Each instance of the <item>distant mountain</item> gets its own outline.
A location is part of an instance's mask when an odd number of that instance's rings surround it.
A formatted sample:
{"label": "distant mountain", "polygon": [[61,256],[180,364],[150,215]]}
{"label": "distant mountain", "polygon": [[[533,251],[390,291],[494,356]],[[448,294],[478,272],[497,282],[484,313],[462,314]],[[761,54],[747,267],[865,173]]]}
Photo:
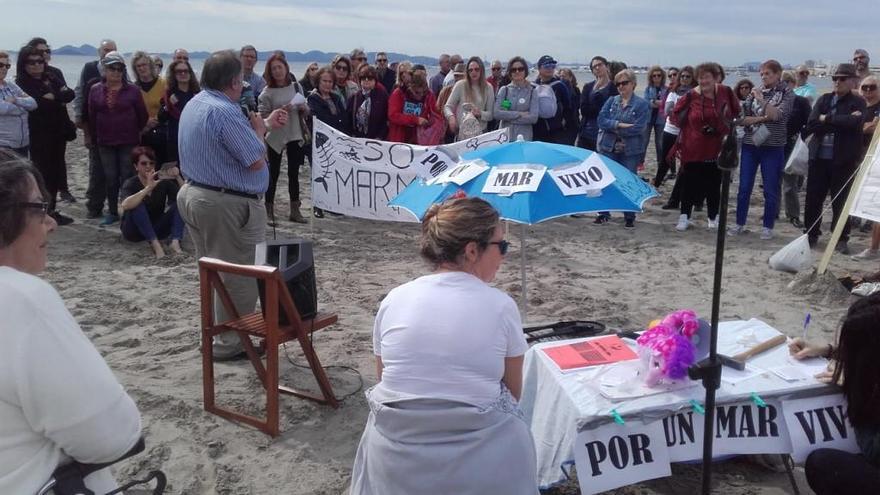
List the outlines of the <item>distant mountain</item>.
{"label": "distant mountain", "polygon": [[[313,50],[303,53],[297,51],[293,52],[285,51],[285,56],[289,62],[307,62],[330,63],[337,53]],[[84,44],[78,47],[68,45],[52,50],[55,55],[81,55],[94,56],[97,52],[97,48],[91,45]],[[386,52],[391,62],[397,61],[408,60],[414,63],[435,66],[439,63],[437,58],[422,56],[414,56],[391,52]],[[190,52],[190,57],[196,59],[206,59],[211,52],[201,51]],[[265,60],[271,55],[273,51],[262,51],[257,53],[260,60]],[[368,60],[372,63],[375,58],[375,52],[367,52]],[[168,53],[157,53],[164,58],[171,58],[174,54]],[[131,54],[129,52],[123,55],[127,56]]]}

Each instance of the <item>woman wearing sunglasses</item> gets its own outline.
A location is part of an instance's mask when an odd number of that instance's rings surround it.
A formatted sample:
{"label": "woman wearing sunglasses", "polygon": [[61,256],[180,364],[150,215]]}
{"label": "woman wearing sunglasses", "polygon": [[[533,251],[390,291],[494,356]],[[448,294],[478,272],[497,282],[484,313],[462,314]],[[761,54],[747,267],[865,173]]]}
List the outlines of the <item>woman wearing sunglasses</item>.
{"label": "woman wearing sunglasses", "polygon": [[[459,198],[431,207],[422,220],[420,254],[433,268],[433,272],[393,289],[381,303],[373,327],[374,352],[379,383],[366,392],[371,411],[355,458],[350,493],[354,495],[423,493],[428,479],[431,493],[493,493],[517,495],[537,494],[535,447],[518,405],[522,387],[523,357],[527,347],[517,306],[507,294],[490,286],[509,248],[496,209],[480,198]],[[435,466],[443,466],[443,476],[436,476]]]}
{"label": "woman wearing sunglasses", "polygon": [[444,112],[450,131],[456,134],[456,141],[472,138],[484,132],[488,124],[493,118],[493,111],[495,100],[495,95],[491,85],[486,80],[484,64],[479,57],[471,57],[466,64],[466,76],[464,80],[455,83],[451,94],[444,108]]}
{"label": "woman wearing sunglasses", "polygon": [[659,167],[662,145],[662,136],[666,117],[663,102],[667,95],[666,78],[666,72],[658,65],[654,65],[649,69],[648,76],[648,83],[644,91],[644,99],[649,103],[651,110],[651,114],[647,125],[645,129],[644,148],[642,162],[645,163],[647,148],[651,139],[652,129],[654,135],[655,153],[656,159]]}
{"label": "woman wearing sunglasses", "polygon": [[358,90],[358,85],[351,79],[352,65],[350,59],[344,55],[337,55],[332,62],[331,65],[334,71],[335,82],[333,91],[346,103]]}
{"label": "woman wearing sunglasses", "polygon": [[[880,81],[877,76],[871,75],[863,79],[860,84],[860,91],[865,100],[867,105],[863,127],[863,148],[866,152],[877,126],[880,121],[880,89],[878,89],[878,81]],[[870,246],[861,252],[853,256],[853,259],[862,260],[871,260],[880,259],[880,224],[874,222],[872,228],[872,233]]]}
{"label": "woman wearing sunglasses", "polygon": [[31,160],[41,172],[45,180],[48,193],[49,213],[59,225],[66,225],[73,222],[72,218],[62,215],[56,208],[56,197],[61,190],[65,188],[67,175],[66,171],[65,152],[68,132],[71,128],[67,110],[65,105],[73,100],[75,95],[73,90],[69,88],[51,72],[46,70],[46,63],[40,50],[33,46],[25,46],[19,52],[17,61],[16,82],[22,90],[36,101],[38,107],[28,115],[28,128]]}
{"label": "woman wearing sunglasses", "polygon": [[[83,333],[56,290],[38,276],[46,269],[48,243],[57,223],[48,214],[48,195],[39,172],[20,157],[6,150],[0,150],[0,308],[5,322],[0,327],[0,431],[0,494],[35,494],[47,482],[56,468],[74,461],[85,463],[111,463],[130,450],[140,438],[141,420],[136,405],[122,387],[99,353]],[[106,493],[117,488],[109,469],[103,469],[86,478],[86,488],[95,493]]]}
{"label": "woman wearing sunglasses", "polygon": [[500,88],[496,97],[493,111],[495,118],[500,121],[499,128],[508,128],[509,141],[515,141],[521,136],[526,141],[531,141],[533,136],[533,125],[537,122],[539,114],[539,104],[537,90],[528,80],[528,64],[524,58],[518,56],[511,59],[508,63],[508,75],[511,79],[511,83]]}
{"label": "woman wearing sunglasses", "polygon": [[348,105],[351,122],[352,135],[356,137],[380,140],[385,140],[388,132],[388,125],[387,112],[389,95],[379,84],[377,70],[369,64],[362,64],[358,70],[358,80],[361,88],[352,98]]}
{"label": "woman wearing sunglasses", "polygon": [[[633,173],[637,173],[637,167],[643,158],[645,130],[651,115],[650,105],[646,100],[634,94],[636,83],[636,75],[632,69],[624,69],[617,73],[614,79],[614,84],[619,94],[607,100],[598,116],[599,131],[597,144],[598,152],[620,163]],[[635,212],[624,212],[625,228],[634,228]],[[610,220],[610,212],[600,212],[594,223],[605,224]]]}

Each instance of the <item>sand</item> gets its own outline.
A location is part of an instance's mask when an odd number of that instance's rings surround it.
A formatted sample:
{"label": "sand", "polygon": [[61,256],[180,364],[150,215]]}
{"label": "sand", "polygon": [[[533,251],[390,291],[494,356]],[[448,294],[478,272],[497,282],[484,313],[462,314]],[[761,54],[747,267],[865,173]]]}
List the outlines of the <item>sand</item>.
{"label": "sand", "polygon": [[[276,439],[202,411],[202,403],[198,281],[195,258],[191,253],[154,260],[148,245],[123,242],[117,228],[98,228],[96,220],[85,220],[86,150],[79,141],[68,146],[71,191],[80,201],[61,210],[77,219],[73,225],[57,229],[51,240],[49,266],[44,276],[58,289],[75,318],[140,407],[148,451],[120,465],[117,477],[125,480],[159,467],[169,476],[169,493],[182,494],[337,494],[344,493],[368,409],[360,389],[376,383],[371,340],[373,317],[380,301],[391,288],[429,271],[417,256],[417,225],[375,222],[346,217],[327,217],[305,226],[282,221],[276,232],[279,238],[303,236],[314,240],[320,309],[339,313],[339,323],[314,335],[314,343],[323,365],[353,367],[327,369],[337,396],[350,395],[337,410],[293,397],[281,397],[281,436]],[[648,205],[632,230],[624,229],[622,216],[616,215],[609,225],[595,226],[590,219],[566,218],[527,228],[528,321],[592,319],[617,328],[635,329],[675,308],[692,308],[707,318],[710,310],[715,234],[705,228],[705,213],[696,213],[696,226],[683,234],[673,230],[679,212],[660,210],[665,195]],[[756,186],[749,218],[752,233],[728,239],[721,319],[760,318],[790,335],[799,335],[805,314],[812,312],[811,339],[829,340],[851,297],[814,281],[788,289],[794,275],[771,270],[765,260],[799,232],[781,220],[775,240],[763,241],[758,238],[763,200]],[[739,459],[717,465],[717,493],[740,495],[790,493],[787,477]],[[216,366],[219,400],[255,414],[262,411],[264,397],[252,368],[245,360]],[[699,486],[699,466],[678,466],[673,477],[612,491],[619,494],[695,493]],[[519,226],[508,237],[514,244],[493,285],[519,299]],[[282,358],[282,382],[316,390],[311,374]],[[875,271],[877,266],[838,255],[831,262],[832,274]],[[853,253],[867,245],[867,234],[854,233]],[[296,345],[286,350],[293,363],[305,362]],[[277,198],[278,216],[287,218],[287,199]],[[800,467],[797,474],[802,493],[809,493]],[[576,483],[568,483],[559,493],[577,493]],[[303,167],[301,183],[308,185],[308,167]],[[308,188],[304,186],[304,205],[310,206]],[[660,188],[666,195],[671,189],[671,183]]]}

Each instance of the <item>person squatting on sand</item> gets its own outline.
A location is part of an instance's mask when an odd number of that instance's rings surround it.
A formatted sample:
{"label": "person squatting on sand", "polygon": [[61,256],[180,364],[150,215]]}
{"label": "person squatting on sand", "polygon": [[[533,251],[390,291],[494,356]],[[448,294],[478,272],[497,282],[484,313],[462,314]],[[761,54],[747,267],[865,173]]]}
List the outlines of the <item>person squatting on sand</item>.
{"label": "person squatting on sand", "polygon": [[[283,108],[275,109],[265,121],[255,113],[245,118],[239,105],[243,85],[241,61],[231,49],[212,53],[205,63],[201,80],[202,91],[189,102],[181,115],[179,133],[179,153],[182,172],[188,181],[181,188],[177,198],[180,214],[187,226],[195,246],[196,258],[207,256],[238,264],[254,264],[255,245],[265,240],[266,213],[263,197],[268,187],[269,179],[264,138],[268,126],[276,130],[286,124],[288,115]],[[230,275],[223,280],[239,314],[247,314],[254,311],[258,290],[251,280]],[[242,355],[243,351],[238,335],[234,332],[226,332],[215,337],[213,347],[215,360],[231,359]],[[229,319],[219,301],[215,306],[217,321]]]}
{"label": "person squatting on sand", "polygon": [[372,332],[379,383],[366,392],[372,409],[353,464],[351,495],[423,493],[428,486],[431,493],[467,494],[500,493],[508,495],[537,494],[535,447],[517,402],[521,394],[523,357],[527,347],[517,306],[507,294],[490,286],[509,248],[496,209],[480,198],[459,198],[432,207],[422,219],[420,253],[435,271],[392,290],[380,305]]}
{"label": "person squatting on sand", "polygon": [[[120,384],[101,356],[81,330],[56,290],[37,276],[45,269],[48,239],[57,226],[49,214],[48,193],[37,169],[9,150],[0,150],[0,311],[4,316],[0,328],[0,443],[0,494],[34,494],[49,480],[56,468],[74,461],[85,463],[111,462],[121,457],[137,443],[141,434],[141,419],[136,405]],[[86,487],[98,493],[107,493],[117,486],[108,468],[86,477]]]}
{"label": "person squatting on sand", "polygon": [[179,214],[176,200],[179,188],[184,182],[176,165],[156,172],[156,155],[150,147],[138,146],[132,150],[131,161],[136,174],[125,181],[120,191],[120,196],[124,198],[120,205],[123,214],[120,226],[123,237],[130,242],[148,241],[156,257],[163,258],[165,253],[160,241],[170,238],[169,248],[176,254],[182,253],[180,245],[184,232],[184,224]]}

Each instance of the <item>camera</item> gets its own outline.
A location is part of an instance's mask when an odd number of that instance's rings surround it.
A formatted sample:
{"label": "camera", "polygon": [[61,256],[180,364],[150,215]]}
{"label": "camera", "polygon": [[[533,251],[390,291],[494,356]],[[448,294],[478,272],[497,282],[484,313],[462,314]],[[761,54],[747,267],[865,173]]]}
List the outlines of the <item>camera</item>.
{"label": "camera", "polygon": [[712,126],[707,124],[701,128],[701,132],[705,135],[709,136],[717,134],[717,130]]}

